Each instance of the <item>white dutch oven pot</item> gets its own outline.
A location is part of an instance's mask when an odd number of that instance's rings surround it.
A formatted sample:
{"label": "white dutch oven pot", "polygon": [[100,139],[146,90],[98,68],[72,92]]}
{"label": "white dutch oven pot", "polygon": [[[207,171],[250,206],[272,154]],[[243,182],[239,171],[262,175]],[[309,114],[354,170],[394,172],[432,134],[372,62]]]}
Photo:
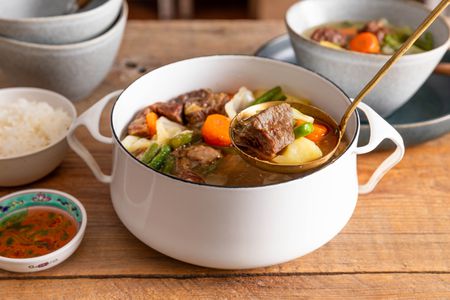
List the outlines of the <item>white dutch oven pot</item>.
{"label": "white dutch oven pot", "polygon": [[[363,147],[357,147],[359,131],[359,116],[355,113],[350,120],[346,134],[349,144],[345,152],[334,162],[303,178],[282,183],[258,187],[220,187],[186,182],[154,171],[137,160],[122,147],[119,141],[129,122],[137,111],[154,102],[168,99],[194,89],[209,88],[218,91],[234,91],[243,86],[253,89],[270,88],[280,84],[288,94],[304,96],[339,120],[351,100],[331,82],[310,71],[290,64],[248,56],[212,56],[191,59],[171,64],[155,70],[143,76],[132,84],[124,92],[119,91],[109,94],[80,116],[70,131],[68,139],[70,145],[85,161],[99,181],[110,184],[111,197],[114,207],[120,219],[136,237],[151,247],[167,255],[185,262],[208,267],[231,269],[262,267],[288,261],[306,254],[327,243],[343,228],[350,218],[357,202],[358,193],[370,193],[384,174],[400,161],[404,153],[403,141],[398,132],[369,107],[361,103],[360,108],[367,116],[371,129],[370,143]],[[356,162],[357,155],[372,151],[383,139],[391,139],[398,147],[377,169],[366,184],[358,186]],[[105,175],[85,147],[79,143],[74,134],[75,128],[85,125],[96,140],[113,145],[113,175]],[[117,97],[111,116],[112,137],[106,137],[100,134],[98,125],[102,111],[107,103]]]}

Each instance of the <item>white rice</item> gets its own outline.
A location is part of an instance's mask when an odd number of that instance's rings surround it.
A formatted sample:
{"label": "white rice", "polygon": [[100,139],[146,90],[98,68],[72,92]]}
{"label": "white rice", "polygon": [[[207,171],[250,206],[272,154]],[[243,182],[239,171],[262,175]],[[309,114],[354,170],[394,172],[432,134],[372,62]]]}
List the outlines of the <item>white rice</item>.
{"label": "white rice", "polygon": [[34,152],[44,148],[49,145],[58,140],[65,135],[72,121],[70,116],[64,111],[60,109],[56,109],[44,102],[36,102],[25,99],[20,99],[7,103],[0,103],[0,158],[12,157]]}

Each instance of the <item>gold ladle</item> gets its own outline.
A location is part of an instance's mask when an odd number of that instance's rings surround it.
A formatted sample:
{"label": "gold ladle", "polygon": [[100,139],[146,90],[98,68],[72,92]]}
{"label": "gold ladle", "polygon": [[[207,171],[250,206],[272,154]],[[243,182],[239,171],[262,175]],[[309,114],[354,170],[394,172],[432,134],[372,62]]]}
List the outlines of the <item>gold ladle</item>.
{"label": "gold ladle", "polygon": [[302,173],[320,167],[331,159],[339,147],[344,136],[348,121],[364,97],[372,90],[388,71],[397,60],[405,54],[416,41],[444,10],[450,4],[450,0],[442,0],[402,46],[397,50],[370,81],[360,92],[355,98],[342,117],[339,125],[335,122],[333,118],[323,111],[311,105],[307,105],[295,102],[287,102],[293,107],[305,114],[310,115],[325,122],[333,128],[332,132],[336,133],[337,142],[333,149],[328,153],[318,159],[300,164],[295,165],[279,164],[269,161],[260,159],[248,154],[235,143],[234,130],[237,123],[271,106],[277,105],[284,102],[274,101],[251,106],[241,112],[231,121],[230,130],[230,134],[233,146],[241,157],[249,163],[261,169],[273,172],[284,173]]}

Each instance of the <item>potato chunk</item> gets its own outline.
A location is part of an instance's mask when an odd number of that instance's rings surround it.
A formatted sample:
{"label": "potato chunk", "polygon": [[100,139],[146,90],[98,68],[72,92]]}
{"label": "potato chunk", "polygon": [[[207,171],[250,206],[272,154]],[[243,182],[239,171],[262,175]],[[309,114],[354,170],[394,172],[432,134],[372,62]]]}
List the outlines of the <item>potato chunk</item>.
{"label": "potato chunk", "polygon": [[276,156],[272,161],[279,164],[300,164],[315,160],[323,156],[322,152],[318,146],[310,140],[304,137],[300,137],[293,142],[284,149],[280,155]]}

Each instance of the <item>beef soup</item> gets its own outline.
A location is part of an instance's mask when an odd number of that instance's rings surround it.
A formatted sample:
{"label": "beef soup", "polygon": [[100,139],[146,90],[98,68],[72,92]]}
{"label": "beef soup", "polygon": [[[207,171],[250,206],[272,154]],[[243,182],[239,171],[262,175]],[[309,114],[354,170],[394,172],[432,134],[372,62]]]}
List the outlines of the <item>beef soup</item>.
{"label": "beef soup", "polygon": [[[407,26],[395,26],[386,19],[379,19],[368,21],[348,21],[332,22],[313,27],[305,31],[304,35],[312,40],[317,42],[321,45],[327,47],[342,50],[347,50],[365,53],[391,55],[402,46],[403,43],[412,35],[413,31],[411,27]],[[413,54],[422,53],[434,49],[434,38],[432,33],[428,31],[422,35],[408,51],[407,54]]]}
{"label": "beef soup", "polygon": [[[304,177],[283,182],[289,176],[263,172],[249,166],[227,146],[229,142],[229,120],[263,95],[256,88],[269,88],[278,82],[282,82],[284,91],[294,95],[304,95],[319,108],[323,108],[335,120],[339,119],[351,103],[350,99],[332,83],[316,74],[298,66],[277,61],[248,56],[225,55],[195,58],[171,64],[152,71],[140,78],[125,90],[112,93],[97,102],[79,117],[69,131],[68,141],[73,150],[83,158],[98,180],[109,184],[111,199],[114,209],[126,228],[145,244],[166,255],[190,263],[213,268],[239,269],[261,267],[284,262],[311,252],[331,240],[348,222],[357,203],[358,193],[368,193],[374,188],[384,174],[400,160],[404,152],[403,141],[394,128],[363,103],[358,106],[367,114],[372,136],[369,145],[357,147],[359,128],[359,113],[352,114],[345,134],[348,144],[334,160]],[[367,183],[359,186],[356,166],[358,154],[369,153],[385,138],[392,140],[397,146],[397,150],[381,164]],[[85,125],[96,140],[112,145],[112,174],[103,173],[93,157],[76,137],[75,129]],[[109,102],[116,99],[111,114],[112,137],[103,136],[99,130],[99,122],[102,112]],[[304,101],[282,93],[277,97],[280,104]],[[201,179],[207,184],[199,184],[174,177],[191,175],[197,180]],[[162,115],[168,107],[178,113]],[[270,114],[263,114],[257,118],[269,120]],[[152,157],[149,166],[138,159],[147,160]],[[174,164],[171,175],[163,175]],[[127,135],[140,128],[141,134]],[[261,185],[279,180],[277,184]],[[285,154],[284,149],[274,157]],[[269,95],[278,94],[277,88]],[[259,107],[270,107],[274,102]],[[271,134],[262,133],[262,139]],[[322,153],[327,150],[319,144]],[[161,163],[163,157],[172,157]],[[319,124],[320,120],[314,120],[313,124]],[[307,139],[313,137],[308,135],[301,137]],[[242,187],[230,187],[231,183]],[[240,88],[243,84],[251,89]]]}
{"label": "beef soup", "polygon": [[322,121],[303,114],[289,105],[290,101],[308,101],[285,94],[279,86],[267,91],[252,91],[242,86],[237,92],[230,93],[221,91],[217,92],[205,89],[191,91],[164,102],[158,102],[144,108],[135,115],[122,137],[122,144],[130,153],[150,168],[187,181],[222,186],[257,186],[277,183],[299,178],[303,174],[287,174],[273,173],[256,168],[242,159],[232,146],[230,135],[230,121],[239,112],[249,106],[265,102],[281,100],[280,104],[270,107],[243,121],[235,129],[236,143],[254,156],[281,164],[293,164],[307,162],[321,157],[332,150],[337,141],[337,137],[331,133],[330,126]]}

